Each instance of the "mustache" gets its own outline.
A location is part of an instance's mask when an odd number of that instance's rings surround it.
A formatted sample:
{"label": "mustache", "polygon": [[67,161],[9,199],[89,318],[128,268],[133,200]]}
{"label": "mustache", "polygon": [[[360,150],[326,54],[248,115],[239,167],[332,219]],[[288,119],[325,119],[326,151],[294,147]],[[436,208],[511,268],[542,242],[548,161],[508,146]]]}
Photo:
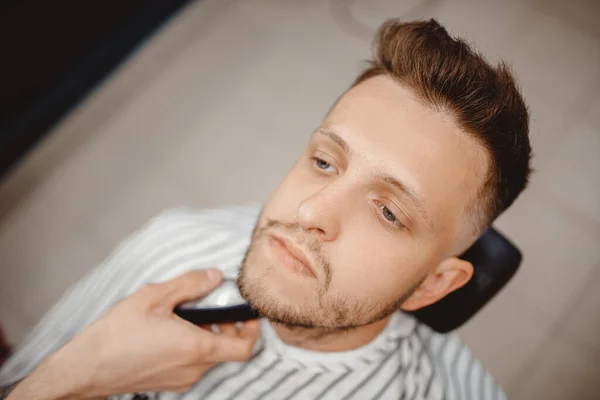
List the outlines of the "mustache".
{"label": "mustache", "polygon": [[266,235],[271,230],[275,230],[283,233],[296,243],[303,246],[311,260],[316,263],[315,267],[319,268],[325,273],[325,283],[323,288],[323,292],[328,291],[332,278],[332,274],[331,265],[327,258],[322,253],[322,244],[319,240],[312,236],[308,235],[301,225],[295,222],[291,222],[272,219],[268,219],[263,226],[255,230],[254,234],[256,238]]}

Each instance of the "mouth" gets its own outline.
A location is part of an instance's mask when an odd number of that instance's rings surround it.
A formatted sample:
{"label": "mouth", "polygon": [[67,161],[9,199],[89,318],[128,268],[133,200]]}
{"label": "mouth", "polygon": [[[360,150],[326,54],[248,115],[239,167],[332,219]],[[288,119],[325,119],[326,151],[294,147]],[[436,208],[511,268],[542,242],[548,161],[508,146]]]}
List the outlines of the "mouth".
{"label": "mouth", "polygon": [[282,264],[298,274],[313,278],[317,277],[314,269],[305,253],[294,245],[291,241],[281,237],[273,235],[269,235],[269,242],[274,254]]}

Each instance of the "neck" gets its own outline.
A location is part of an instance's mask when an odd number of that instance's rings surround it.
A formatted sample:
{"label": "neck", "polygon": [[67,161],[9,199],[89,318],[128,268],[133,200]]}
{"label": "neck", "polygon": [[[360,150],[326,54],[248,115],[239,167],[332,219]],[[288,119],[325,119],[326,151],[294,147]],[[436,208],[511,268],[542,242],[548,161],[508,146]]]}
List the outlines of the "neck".
{"label": "neck", "polygon": [[352,350],[364,346],[373,340],[386,326],[392,316],[390,316],[371,324],[349,329],[309,328],[291,327],[286,325],[273,323],[272,325],[280,339],[288,345],[314,351],[329,352],[339,352]]}

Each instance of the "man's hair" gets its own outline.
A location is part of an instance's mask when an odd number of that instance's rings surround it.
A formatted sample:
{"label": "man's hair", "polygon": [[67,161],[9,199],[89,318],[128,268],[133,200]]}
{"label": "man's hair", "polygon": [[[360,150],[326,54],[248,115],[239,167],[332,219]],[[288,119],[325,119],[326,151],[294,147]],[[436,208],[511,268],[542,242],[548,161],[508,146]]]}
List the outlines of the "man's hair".
{"label": "man's hair", "polygon": [[479,231],[486,227],[510,205],[526,187],[530,173],[531,148],[528,135],[529,127],[529,112],[508,66],[503,61],[496,67],[492,66],[463,40],[452,37],[436,20],[403,23],[395,19],[387,21],[380,27],[376,38],[374,59],[369,62],[369,66],[355,81],[353,86],[369,78],[380,75],[387,75],[412,91],[419,101],[435,110],[448,112],[462,130],[474,138],[487,150],[489,167],[482,187],[467,209]]}

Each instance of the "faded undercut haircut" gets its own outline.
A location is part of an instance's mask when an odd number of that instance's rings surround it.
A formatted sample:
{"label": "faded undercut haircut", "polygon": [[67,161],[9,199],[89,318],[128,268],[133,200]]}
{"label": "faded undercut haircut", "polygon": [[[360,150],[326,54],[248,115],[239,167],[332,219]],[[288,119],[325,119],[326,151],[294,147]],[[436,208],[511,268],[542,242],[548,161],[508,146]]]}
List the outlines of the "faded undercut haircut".
{"label": "faded undercut haircut", "polygon": [[375,53],[366,70],[361,73],[352,86],[372,77],[380,75],[387,75],[411,91],[422,104],[435,110],[445,112],[452,116],[459,127],[483,146],[488,154],[488,167],[483,184],[467,210],[478,231],[482,231],[510,206],[527,185],[531,171],[531,148],[529,138],[529,112],[509,67],[502,61],[496,66],[491,65],[462,39],[453,37],[436,20],[408,22],[393,19],[387,21],[379,28],[375,41]]}

